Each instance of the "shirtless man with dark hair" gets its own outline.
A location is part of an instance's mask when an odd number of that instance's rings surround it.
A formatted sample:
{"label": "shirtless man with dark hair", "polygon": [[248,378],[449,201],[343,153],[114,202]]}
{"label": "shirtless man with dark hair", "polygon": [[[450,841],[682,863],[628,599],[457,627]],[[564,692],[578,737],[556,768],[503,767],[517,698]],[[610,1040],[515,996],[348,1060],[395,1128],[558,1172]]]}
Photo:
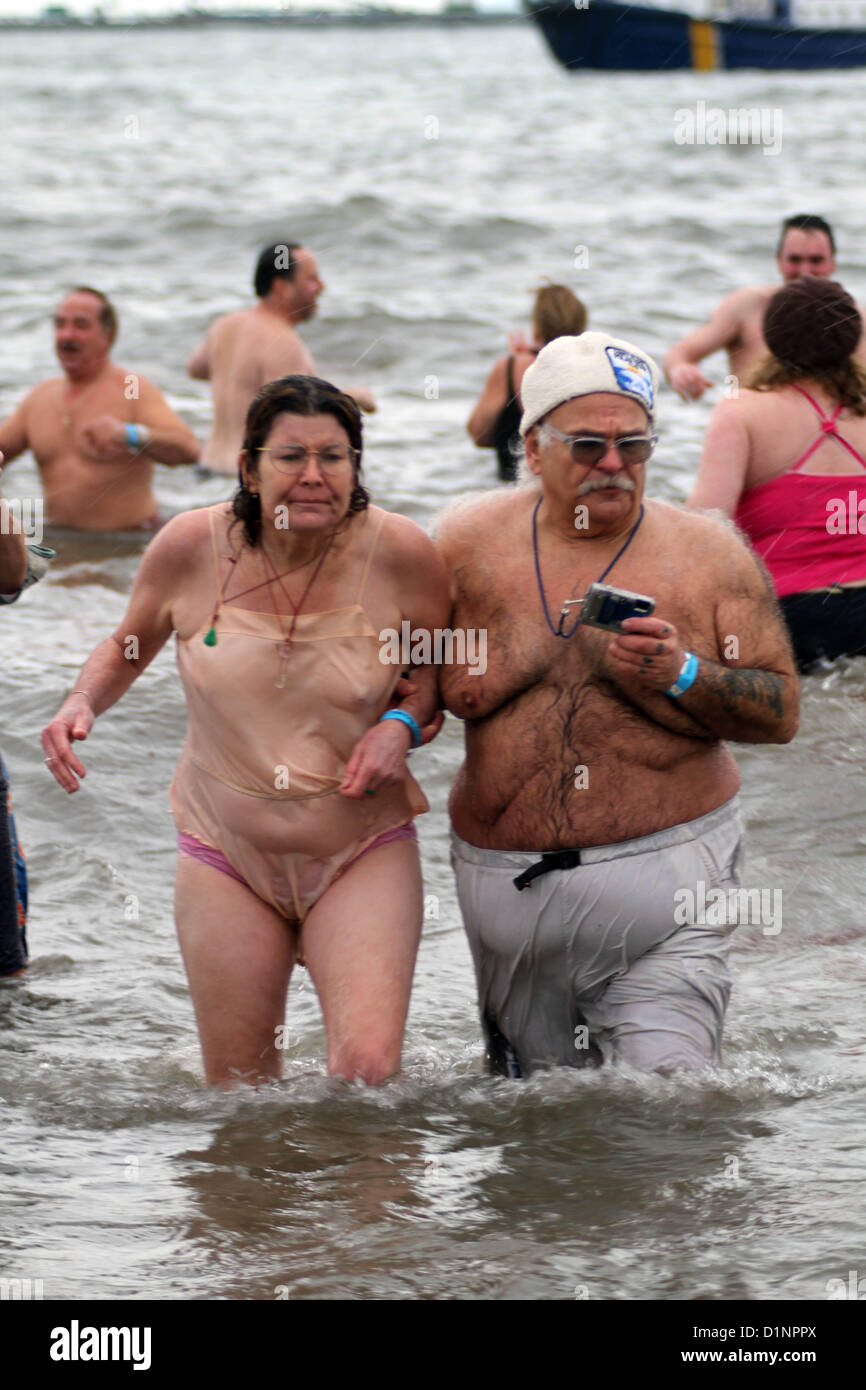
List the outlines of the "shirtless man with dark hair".
{"label": "shirtless man with dark hair", "polygon": [[[605,1054],[645,1068],[698,1067],[718,1061],[730,983],[725,961],[732,921],[710,924],[676,905],[700,901],[701,885],[727,893],[739,883],[743,833],[737,806],[739,769],[724,740],[783,743],[793,738],[798,723],[798,686],[788,640],[765,573],[731,526],[645,496],[645,466],[652,449],[657,370],[641,350],[602,333],[557,339],[543,349],[523,380],[525,456],[537,483],[458,506],[442,523],[437,542],[452,578],[452,629],[487,630],[487,670],[482,676],[461,665],[442,666],[443,703],[466,724],[466,759],[451,794],[452,860],[476,969],[491,1069],[515,1076],[549,1065],[582,1065]],[[655,599],[653,616],[627,618],[620,633],[587,625],[579,599],[595,580]]]}
{"label": "shirtless man with dark hair", "polygon": [[[312,252],[297,243],[287,242],[265,247],[258,257],[252,282],[259,302],[254,306],[218,317],[189,360],[187,371],[192,378],[211,381],[214,411],[213,428],[203,450],[202,465],[211,471],[235,476],[247,412],[253,399],[265,383],[293,374],[320,376],[313,358],[297,332],[297,327],[315,316],[318,298],[325,288]],[[362,386],[344,387],[365,412],[377,409],[371,393]]]}
{"label": "shirtless man with dark hair", "polygon": [[152,488],[153,464],[179,465],[197,462],[199,441],[166,402],[158,388],[144,377],[109,361],[117,320],[112,306],[103,294],[82,286],[66,295],[54,315],[55,347],[64,375],[38,384],[0,427],[0,447],[8,463],[29,448],[37,461],[43,485],[47,520],[55,525],[93,531],[116,531],[154,528],[158,523],[158,504]]}
{"label": "shirtless man with dark hair", "polygon": [[[749,372],[767,351],[761,328],[764,312],[778,285],[747,287],[736,291],[722,301],[705,324],[686,335],[665,356],[663,365],[668,381],[683,399],[697,399],[714,384],[699,368],[700,360],[721,349],[727,350],[730,374],[744,386]],[[789,282],[802,276],[832,277],[836,268],[834,235],[830,226],[821,216],[797,213],[783,222],[777,250],[777,262],[783,281]],[[857,354],[866,362],[866,345],[862,340]]]}

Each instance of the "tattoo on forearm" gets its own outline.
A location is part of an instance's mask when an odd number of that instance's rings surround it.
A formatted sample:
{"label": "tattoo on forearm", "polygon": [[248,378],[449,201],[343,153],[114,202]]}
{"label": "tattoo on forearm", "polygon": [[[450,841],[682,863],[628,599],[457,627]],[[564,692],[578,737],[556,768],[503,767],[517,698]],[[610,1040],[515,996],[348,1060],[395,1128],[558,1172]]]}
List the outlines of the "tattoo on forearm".
{"label": "tattoo on forearm", "polygon": [[783,678],[774,673],[761,670],[717,667],[704,664],[701,674],[703,687],[719,698],[725,711],[732,714],[739,713],[744,702],[767,708],[778,719],[783,718],[783,699],[784,685]]}

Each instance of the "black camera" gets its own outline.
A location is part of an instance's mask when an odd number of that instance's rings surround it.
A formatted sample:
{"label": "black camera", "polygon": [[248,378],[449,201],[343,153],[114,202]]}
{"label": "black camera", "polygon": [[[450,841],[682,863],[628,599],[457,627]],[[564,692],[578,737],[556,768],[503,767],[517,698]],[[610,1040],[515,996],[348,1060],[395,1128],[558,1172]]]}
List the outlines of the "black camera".
{"label": "black camera", "polygon": [[650,597],[599,583],[593,583],[583,600],[581,610],[581,624],[618,632],[622,631],[621,623],[629,617],[648,617],[654,612],[655,600]]}

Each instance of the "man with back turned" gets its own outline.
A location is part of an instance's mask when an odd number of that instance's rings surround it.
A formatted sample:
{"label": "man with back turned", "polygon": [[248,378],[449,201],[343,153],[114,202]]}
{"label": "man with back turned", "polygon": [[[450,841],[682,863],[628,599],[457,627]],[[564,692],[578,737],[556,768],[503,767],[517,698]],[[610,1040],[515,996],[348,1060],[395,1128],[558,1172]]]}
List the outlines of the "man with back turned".
{"label": "man with back turned", "polygon": [[[190,358],[187,371],[194,379],[211,380],[214,412],[213,427],[202,454],[202,466],[213,471],[236,475],[247,412],[255,395],[267,382],[294,374],[320,376],[312,356],[297,331],[299,325],[312,319],[317,311],[317,300],[325,288],[313,252],[295,242],[265,246],[257,261],[253,282],[258,304],[217,318]],[[370,392],[361,386],[345,387],[364,411],[375,411],[375,403]]]}
{"label": "man with back turned", "polygon": [[[725,961],[732,922],[705,923],[698,905],[713,887],[727,892],[739,882],[743,833],[737,803],[739,772],[725,741],[788,742],[798,727],[798,688],[788,641],[765,573],[728,523],[645,498],[646,464],[652,450],[658,374],[654,363],[634,345],[594,332],[549,343],[524,376],[522,431],[534,484],[457,506],[441,526],[438,542],[452,578],[452,629],[487,629],[487,668],[483,676],[459,664],[442,668],[445,706],[465,721],[466,757],[450,800],[458,893],[475,963],[491,1069],[513,1076],[551,1065],[579,1066],[605,1056],[650,1068],[694,1067],[717,1062],[730,983]],[[655,599],[653,616],[627,618],[620,633],[584,624],[581,600],[594,580]]]}

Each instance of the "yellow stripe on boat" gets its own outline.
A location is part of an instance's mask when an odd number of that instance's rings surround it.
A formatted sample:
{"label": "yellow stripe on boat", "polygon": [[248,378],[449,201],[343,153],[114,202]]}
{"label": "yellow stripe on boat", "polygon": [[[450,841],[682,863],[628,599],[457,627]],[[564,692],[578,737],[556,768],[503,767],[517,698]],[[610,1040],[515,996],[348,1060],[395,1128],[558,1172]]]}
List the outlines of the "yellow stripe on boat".
{"label": "yellow stripe on boat", "polygon": [[689,20],[689,33],[693,68],[698,71],[714,71],[720,68],[720,59],[717,26],[708,21]]}

